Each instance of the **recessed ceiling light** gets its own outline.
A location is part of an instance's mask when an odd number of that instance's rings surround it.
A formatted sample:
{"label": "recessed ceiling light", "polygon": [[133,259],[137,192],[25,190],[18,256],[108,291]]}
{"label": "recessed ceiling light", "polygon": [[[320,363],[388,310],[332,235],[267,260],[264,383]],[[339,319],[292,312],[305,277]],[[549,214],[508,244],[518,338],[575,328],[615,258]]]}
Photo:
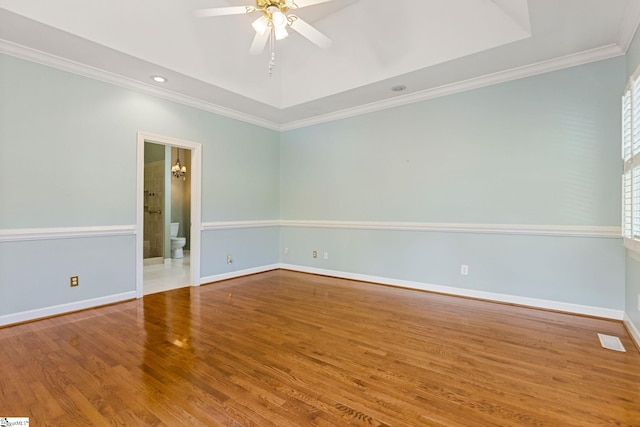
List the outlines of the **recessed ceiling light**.
{"label": "recessed ceiling light", "polygon": [[395,92],[400,92],[406,90],[406,86],[402,85],[398,85],[391,88],[391,90]]}
{"label": "recessed ceiling light", "polygon": [[163,83],[167,82],[167,78],[157,75],[153,75],[155,76],[151,76],[152,80],[159,83]]}

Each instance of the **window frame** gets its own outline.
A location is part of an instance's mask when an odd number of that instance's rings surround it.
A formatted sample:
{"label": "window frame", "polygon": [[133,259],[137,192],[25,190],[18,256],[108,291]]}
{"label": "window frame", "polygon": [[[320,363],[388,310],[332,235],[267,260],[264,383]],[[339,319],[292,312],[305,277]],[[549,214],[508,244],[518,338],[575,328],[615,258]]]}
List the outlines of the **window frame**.
{"label": "window frame", "polygon": [[640,253],[640,66],[630,78],[623,94],[621,102],[621,154],[623,165],[621,179],[622,194],[621,231],[625,247]]}

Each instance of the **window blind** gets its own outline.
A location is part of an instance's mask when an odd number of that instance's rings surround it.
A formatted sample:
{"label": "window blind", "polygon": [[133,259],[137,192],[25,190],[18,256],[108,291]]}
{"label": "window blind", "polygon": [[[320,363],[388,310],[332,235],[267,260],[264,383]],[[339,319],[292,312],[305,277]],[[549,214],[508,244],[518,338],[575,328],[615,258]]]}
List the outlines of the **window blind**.
{"label": "window blind", "polygon": [[622,230],[626,246],[640,250],[640,68],[630,80],[622,99],[622,128],[621,155],[623,162],[622,185]]}

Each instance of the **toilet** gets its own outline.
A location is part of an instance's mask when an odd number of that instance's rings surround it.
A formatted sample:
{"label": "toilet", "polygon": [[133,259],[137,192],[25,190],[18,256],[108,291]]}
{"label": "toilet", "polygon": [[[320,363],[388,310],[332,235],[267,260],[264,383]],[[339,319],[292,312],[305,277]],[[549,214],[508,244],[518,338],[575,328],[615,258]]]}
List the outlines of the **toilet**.
{"label": "toilet", "polygon": [[182,259],[184,255],[183,254],[183,248],[186,243],[186,237],[177,237],[178,232],[180,224],[178,223],[171,223],[170,245],[171,255],[171,259]]}

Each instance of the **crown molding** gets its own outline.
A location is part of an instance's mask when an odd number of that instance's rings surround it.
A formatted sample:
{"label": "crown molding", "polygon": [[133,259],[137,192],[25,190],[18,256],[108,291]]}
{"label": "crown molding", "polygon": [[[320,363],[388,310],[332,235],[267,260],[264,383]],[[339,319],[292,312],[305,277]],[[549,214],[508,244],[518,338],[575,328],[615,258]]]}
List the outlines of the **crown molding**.
{"label": "crown molding", "polygon": [[[541,62],[425,90],[385,100],[292,122],[281,124],[250,115],[141,82],[93,67],[0,39],[0,52],[12,56],[68,72],[108,83],[220,115],[226,117],[281,132],[371,113],[423,101],[524,78],[624,55],[633,36],[639,20],[629,17],[621,30],[620,45],[613,44],[594,49]],[[640,14],[640,4],[633,6],[634,13]]]}
{"label": "crown molding", "polygon": [[576,66],[624,55],[625,53],[616,43],[606,46],[533,64],[528,65],[486,75],[401,96],[360,106],[285,124],[281,126],[281,131],[287,131],[347,118],[437,98],[475,89],[494,85]]}
{"label": "crown molding", "polygon": [[618,44],[622,51],[626,53],[629,49],[640,23],[640,2],[636,1],[629,1],[618,36]]}
{"label": "crown molding", "polygon": [[125,88],[213,113],[280,132],[280,125],[276,123],[214,104],[164,89],[97,68],[24,46],[0,39],[0,52],[15,57],[75,74]]}

